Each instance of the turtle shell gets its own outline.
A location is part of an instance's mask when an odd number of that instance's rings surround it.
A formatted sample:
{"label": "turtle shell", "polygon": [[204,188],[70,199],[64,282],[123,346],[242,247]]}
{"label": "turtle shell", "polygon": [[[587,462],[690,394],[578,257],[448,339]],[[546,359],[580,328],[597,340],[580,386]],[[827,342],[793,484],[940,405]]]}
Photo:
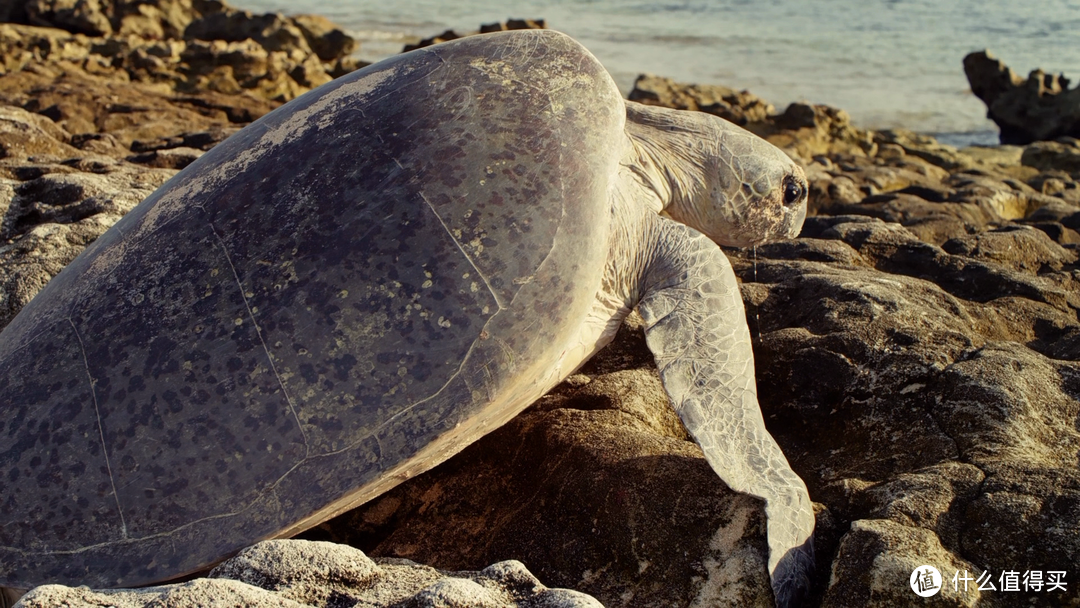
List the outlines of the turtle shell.
{"label": "turtle shell", "polygon": [[0,584],[24,588],[45,583],[106,587],[143,585],[200,571],[260,539],[290,535],[371,498],[438,463],[516,414],[559,380],[558,359],[570,346],[599,287],[607,253],[611,189],[625,141],[625,109],[613,81],[590,53],[567,36],[548,31],[520,31],[477,36],[404,54],[343,77],[274,111],[211,150],[135,208],[50,282],[0,335],[0,568]]}

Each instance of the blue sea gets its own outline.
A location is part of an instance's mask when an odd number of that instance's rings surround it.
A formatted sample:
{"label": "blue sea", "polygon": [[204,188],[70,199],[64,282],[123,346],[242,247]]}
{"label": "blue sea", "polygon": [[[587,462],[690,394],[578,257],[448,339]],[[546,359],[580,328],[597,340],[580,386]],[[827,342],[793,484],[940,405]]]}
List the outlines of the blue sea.
{"label": "blue sea", "polygon": [[332,18],[361,40],[360,57],[371,62],[400,51],[403,44],[450,29],[465,31],[508,18],[546,18],[549,27],[566,32],[585,44],[601,61],[626,93],[639,73],[650,72],[682,81],[747,89],[771,102],[780,110],[793,101],[824,103],[846,109],[858,126],[869,128],[900,127],[935,135],[952,144],[996,143],[996,126],[985,118],[985,105],[971,94],[960,62],[967,53],[987,48],[1023,76],[1035,68],[1080,77],[1080,0],[945,0],[670,0],[666,1],[562,0],[539,2],[488,0],[233,0],[233,4],[255,12],[316,13]]}

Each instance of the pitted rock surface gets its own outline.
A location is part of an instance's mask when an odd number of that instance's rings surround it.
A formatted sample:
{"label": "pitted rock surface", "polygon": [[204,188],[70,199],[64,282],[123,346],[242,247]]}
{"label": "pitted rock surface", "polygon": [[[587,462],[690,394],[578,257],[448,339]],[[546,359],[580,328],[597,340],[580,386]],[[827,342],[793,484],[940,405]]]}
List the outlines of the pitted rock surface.
{"label": "pitted rock surface", "polygon": [[119,608],[148,608],[152,606],[189,607],[299,608],[304,607],[331,608],[603,608],[593,597],[568,589],[552,589],[545,586],[518,561],[502,561],[479,571],[445,572],[401,559],[372,561],[359,550],[331,543],[296,540],[262,541],[215,568],[208,577],[178,584],[128,590],[94,590],[53,585],[36,588],[21,599],[17,608],[50,608],[60,605],[76,608],[96,608],[107,605]]}

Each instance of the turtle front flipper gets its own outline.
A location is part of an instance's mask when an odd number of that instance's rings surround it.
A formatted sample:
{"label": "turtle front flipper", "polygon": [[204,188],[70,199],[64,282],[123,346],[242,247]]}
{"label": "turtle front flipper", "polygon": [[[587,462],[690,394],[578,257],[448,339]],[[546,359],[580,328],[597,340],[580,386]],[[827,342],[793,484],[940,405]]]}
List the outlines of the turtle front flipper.
{"label": "turtle front flipper", "polygon": [[637,308],[646,322],[646,338],[673,406],[713,469],[731,489],[765,499],[769,550],[768,566],[778,607],[795,604],[806,590],[813,561],[812,540],[815,518],[805,484],[790,467],[780,448],[766,429],[757,400],[752,347],[739,290],[731,265],[718,246],[697,231],[663,218],[656,218],[659,223],[654,253],[644,275],[646,290]]}

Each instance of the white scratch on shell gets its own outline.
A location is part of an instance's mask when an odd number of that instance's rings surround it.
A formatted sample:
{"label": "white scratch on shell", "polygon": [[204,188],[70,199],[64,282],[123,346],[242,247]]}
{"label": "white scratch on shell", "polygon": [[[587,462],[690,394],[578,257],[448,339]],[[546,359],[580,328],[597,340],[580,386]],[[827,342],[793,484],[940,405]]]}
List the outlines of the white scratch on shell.
{"label": "white scratch on shell", "polygon": [[124,539],[129,538],[117,491],[115,479],[109,459],[107,446],[104,435],[103,424],[99,405],[96,396],[95,382],[91,373],[83,341],[72,319],[68,318],[69,323],[78,341],[85,369],[90,386],[92,399],[98,424],[99,434],[105,462],[118,512],[120,518],[122,535]]}

